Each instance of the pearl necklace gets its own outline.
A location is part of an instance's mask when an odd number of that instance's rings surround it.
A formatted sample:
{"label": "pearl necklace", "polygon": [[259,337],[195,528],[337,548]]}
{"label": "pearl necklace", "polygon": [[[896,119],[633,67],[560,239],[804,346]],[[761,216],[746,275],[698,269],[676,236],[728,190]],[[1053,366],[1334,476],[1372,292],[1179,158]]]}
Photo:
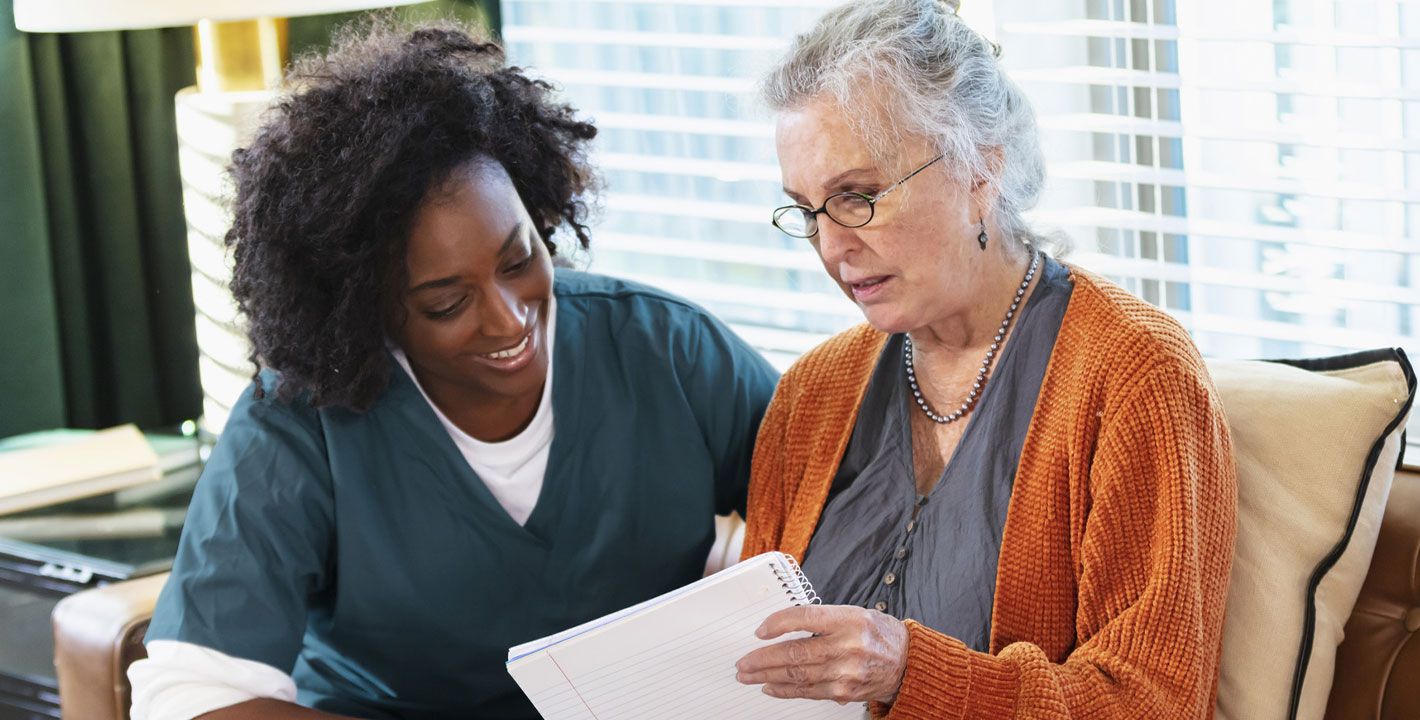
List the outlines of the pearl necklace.
{"label": "pearl necklace", "polygon": [[904,363],[909,384],[916,403],[929,419],[938,424],[945,424],[953,422],[966,415],[975,403],[985,384],[990,367],[1028,286],[1031,282],[1038,267],[1040,254],[1032,249],[1032,261],[1008,311],[1005,316],[979,369],[972,388],[958,409],[945,416],[937,414],[928,404],[921,391],[915,375],[913,356],[913,343],[910,335],[906,335],[904,347]]}

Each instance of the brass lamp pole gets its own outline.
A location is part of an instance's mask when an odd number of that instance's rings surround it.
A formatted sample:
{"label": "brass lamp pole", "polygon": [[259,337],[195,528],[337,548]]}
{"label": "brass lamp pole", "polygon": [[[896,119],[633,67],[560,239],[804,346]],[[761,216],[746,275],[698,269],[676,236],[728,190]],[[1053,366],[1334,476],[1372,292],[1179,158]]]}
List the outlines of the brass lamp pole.
{"label": "brass lamp pole", "polygon": [[264,17],[256,19],[228,21],[199,20],[194,27],[197,87],[203,93],[242,92],[274,89],[279,86],[284,69],[290,61],[288,34],[289,20],[283,17]]}

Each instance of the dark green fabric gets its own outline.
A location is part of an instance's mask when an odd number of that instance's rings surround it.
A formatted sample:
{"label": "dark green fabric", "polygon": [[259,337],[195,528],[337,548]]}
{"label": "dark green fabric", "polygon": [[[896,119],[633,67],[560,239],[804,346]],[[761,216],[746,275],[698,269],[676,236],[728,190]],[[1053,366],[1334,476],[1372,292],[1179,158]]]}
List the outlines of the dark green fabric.
{"label": "dark green fabric", "polygon": [[33,73],[26,40],[13,29],[12,3],[0,3],[0,436],[26,429],[61,424],[65,417],[62,374],[57,358],[59,351],[58,318],[51,299],[54,287],[49,254],[44,239],[48,233],[43,186],[38,181],[43,161],[38,140],[39,121],[34,112],[35,101],[31,77]]}
{"label": "dark green fabric", "polygon": [[196,356],[173,123],[172,94],[192,80],[191,31],[163,30],[124,33],[26,34],[15,31],[8,3],[0,12],[0,35],[6,48],[0,67],[6,110],[0,121],[0,135],[14,140],[0,169],[4,189],[0,209],[7,238],[3,251],[5,313],[0,314],[0,397],[0,435],[60,425],[91,427],[131,421],[146,425],[170,423],[197,414],[201,402],[195,374]]}
{"label": "dark green fabric", "polygon": [[[147,426],[172,424],[200,414],[201,399],[174,121],[174,93],[194,82],[192,31],[188,28],[105,33],[25,34],[14,28],[12,3],[0,1],[0,437],[55,426],[102,427],[128,421]],[[397,15],[407,19],[450,16],[497,22],[496,0],[446,0],[402,8]],[[332,15],[292,20],[293,51],[320,49],[335,24],[356,16]]]}

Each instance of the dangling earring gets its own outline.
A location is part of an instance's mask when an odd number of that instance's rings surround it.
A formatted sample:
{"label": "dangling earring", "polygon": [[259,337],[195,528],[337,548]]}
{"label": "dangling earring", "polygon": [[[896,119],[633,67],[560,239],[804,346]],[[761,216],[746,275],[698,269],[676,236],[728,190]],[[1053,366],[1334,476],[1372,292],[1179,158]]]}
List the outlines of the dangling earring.
{"label": "dangling earring", "polygon": [[980,227],[980,232],[977,239],[980,246],[981,250],[985,251],[988,241],[988,236],[986,232],[984,220],[983,218]]}

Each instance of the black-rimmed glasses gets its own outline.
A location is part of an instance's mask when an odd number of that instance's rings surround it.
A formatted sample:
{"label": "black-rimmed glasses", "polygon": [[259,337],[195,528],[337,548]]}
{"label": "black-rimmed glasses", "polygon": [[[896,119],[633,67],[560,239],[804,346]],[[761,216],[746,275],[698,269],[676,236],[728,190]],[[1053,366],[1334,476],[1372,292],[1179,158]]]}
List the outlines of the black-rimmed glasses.
{"label": "black-rimmed glasses", "polygon": [[905,182],[943,158],[945,154],[939,154],[901,179],[874,195],[850,191],[840,192],[828,197],[819,209],[797,204],[780,207],[774,211],[772,219],[773,225],[790,236],[801,238],[811,238],[818,233],[817,215],[822,213],[845,228],[859,228],[873,220],[876,203]]}

